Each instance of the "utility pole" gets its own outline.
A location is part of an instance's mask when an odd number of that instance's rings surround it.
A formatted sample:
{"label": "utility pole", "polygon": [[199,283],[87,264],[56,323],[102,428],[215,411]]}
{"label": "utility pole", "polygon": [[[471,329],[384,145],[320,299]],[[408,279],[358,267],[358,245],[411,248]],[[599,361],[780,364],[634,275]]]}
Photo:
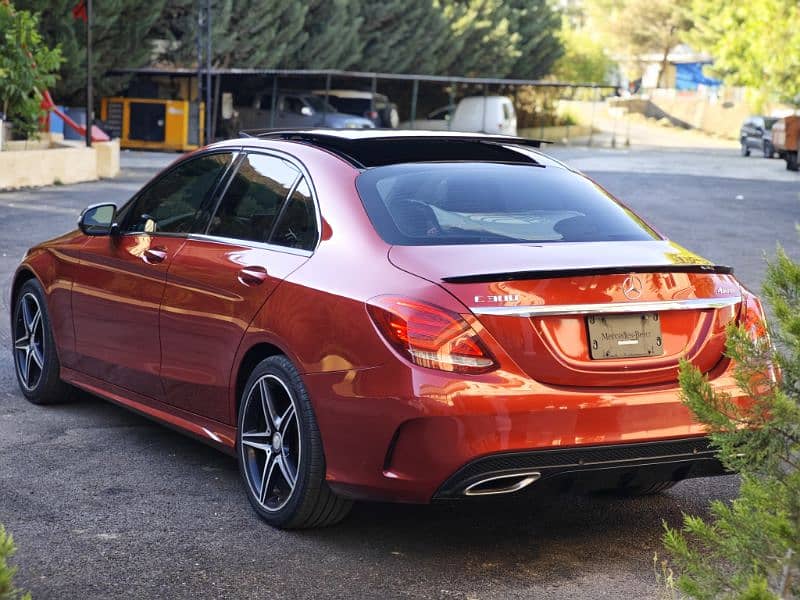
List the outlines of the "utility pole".
{"label": "utility pole", "polygon": [[205,125],[206,138],[205,140],[207,144],[211,142],[211,137],[213,129],[211,104],[212,100],[212,77],[211,73],[212,57],[212,0],[207,0],[206,7],[206,87],[205,91],[206,99],[205,109],[206,109]]}
{"label": "utility pole", "polygon": [[87,69],[86,92],[87,96],[86,103],[86,120],[85,143],[87,147],[92,147],[92,141],[93,89],[92,82],[92,38],[91,34],[93,22],[93,13],[92,0],[86,0],[85,6],[86,8],[86,54]]}

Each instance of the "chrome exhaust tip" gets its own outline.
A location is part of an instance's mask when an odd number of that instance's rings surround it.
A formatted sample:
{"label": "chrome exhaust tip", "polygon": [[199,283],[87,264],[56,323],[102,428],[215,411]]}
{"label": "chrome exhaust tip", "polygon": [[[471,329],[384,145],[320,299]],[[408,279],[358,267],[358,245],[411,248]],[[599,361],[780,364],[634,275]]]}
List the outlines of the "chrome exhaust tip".
{"label": "chrome exhaust tip", "polygon": [[542,473],[535,471],[533,472],[528,472],[494,476],[482,479],[466,487],[462,493],[466,496],[479,496],[505,494],[517,492],[525,488],[540,478]]}

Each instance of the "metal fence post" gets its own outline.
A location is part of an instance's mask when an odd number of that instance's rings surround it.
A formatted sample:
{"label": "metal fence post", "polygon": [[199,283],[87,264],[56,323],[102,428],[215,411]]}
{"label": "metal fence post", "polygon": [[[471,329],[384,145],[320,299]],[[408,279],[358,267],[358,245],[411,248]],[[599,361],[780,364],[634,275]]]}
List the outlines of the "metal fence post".
{"label": "metal fence post", "polygon": [[597,96],[598,96],[599,88],[595,85],[593,87],[594,91],[592,103],[591,119],[590,126],[590,132],[587,146],[591,147],[593,142],[593,133],[594,127],[596,106],[598,101]]}
{"label": "metal fence post", "polygon": [[271,129],[275,127],[275,114],[277,106],[278,83],[278,79],[277,75],[273,75],[273,80],[270,115],[270,127]]}
{"label": "metal fence post", "polygon": [[411,130],[416,128],[415,122],[416,118],[417,103],[419,87],[419,80],[414,78],[412,85],[412,92],[411,107],[410,120]]}
{"label": "metal fence post", "polygon": [[452,129],[452,117],[454,113],[455,101],[455,83],[451,83],[449,90],[449,107],[453,107],[453,109],[446,117],[447,121],[448,131]]}

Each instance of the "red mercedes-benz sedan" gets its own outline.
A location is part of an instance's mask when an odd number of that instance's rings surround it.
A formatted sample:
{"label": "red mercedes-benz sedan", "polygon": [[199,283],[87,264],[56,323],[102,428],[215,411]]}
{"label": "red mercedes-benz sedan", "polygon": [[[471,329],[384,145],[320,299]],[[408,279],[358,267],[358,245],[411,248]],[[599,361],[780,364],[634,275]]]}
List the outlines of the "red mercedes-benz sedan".
{"label": "red mercedes-benz sedan", "polygon": [[737,394],[730,361],[723,355],[726,325],[763,320],[761,303],[735,280],[729,268],[713,264],[671,242],[592,181],[534,149],[539,143],[517,138],[452,133],[318,130],[270,132],[215,144],[181,158],[120,207],[98,204],[83,211],[77,230],[30,249],[16,273],[12,290],[12,327],[16,373],[24,395],[37,405],[62,401],[74,386],[110,400],[236,454],[250,503],[265,521],[279,527],[323,526],[342,520],[355,498],[418,502],[515,492],[545,478],[604,486],[635,494],[657,493],[682,479],[723,473],[699,426],[681,401],[676,369],[683,358],[700,368],[716,388]]}

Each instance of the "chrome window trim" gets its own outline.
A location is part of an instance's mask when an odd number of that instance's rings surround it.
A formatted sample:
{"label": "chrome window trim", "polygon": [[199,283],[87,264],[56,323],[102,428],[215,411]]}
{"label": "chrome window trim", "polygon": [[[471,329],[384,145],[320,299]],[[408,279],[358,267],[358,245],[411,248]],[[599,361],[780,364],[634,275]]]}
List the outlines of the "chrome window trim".
{"label": "chrome window trim", "polygon": [[[280,150],[249,145],[243,145],[240,150],[245,154],[252,153],[267,154],[287,161],[300,171],[301,175],[307,182],[310,190],[314,207],[317,234],[313,248],[309,252],[312,254],[318,247],[322,239],[322,218],[317,193],[313,179],[310,174],[304,163],[290,153]],[[288,202],[291,196],[291,192],[284,201]],[[296,180],[293,192],[300,180]]]}
{"label": "chrome window trim", "polygon": [[190,233],[186,236],[188,240],[203,241],[234,246],[274,251],[301,256],[308,257],[312,256],[313,251],[299,249],[281,245],[264,243],[234,238],[230,238],[205,234]]}
{"label": "chrome window trim", "polygon": [[703,298],[676,300],[617,303],[578,304],[514,306],[474,306],[469,308],[474,314],[498,316],[509,316],[524,317],[566,315],[609,314],[673,311],[675,310],[694,310],[717,309],[735,305],[742,301],[740,296],[719,298]]}

